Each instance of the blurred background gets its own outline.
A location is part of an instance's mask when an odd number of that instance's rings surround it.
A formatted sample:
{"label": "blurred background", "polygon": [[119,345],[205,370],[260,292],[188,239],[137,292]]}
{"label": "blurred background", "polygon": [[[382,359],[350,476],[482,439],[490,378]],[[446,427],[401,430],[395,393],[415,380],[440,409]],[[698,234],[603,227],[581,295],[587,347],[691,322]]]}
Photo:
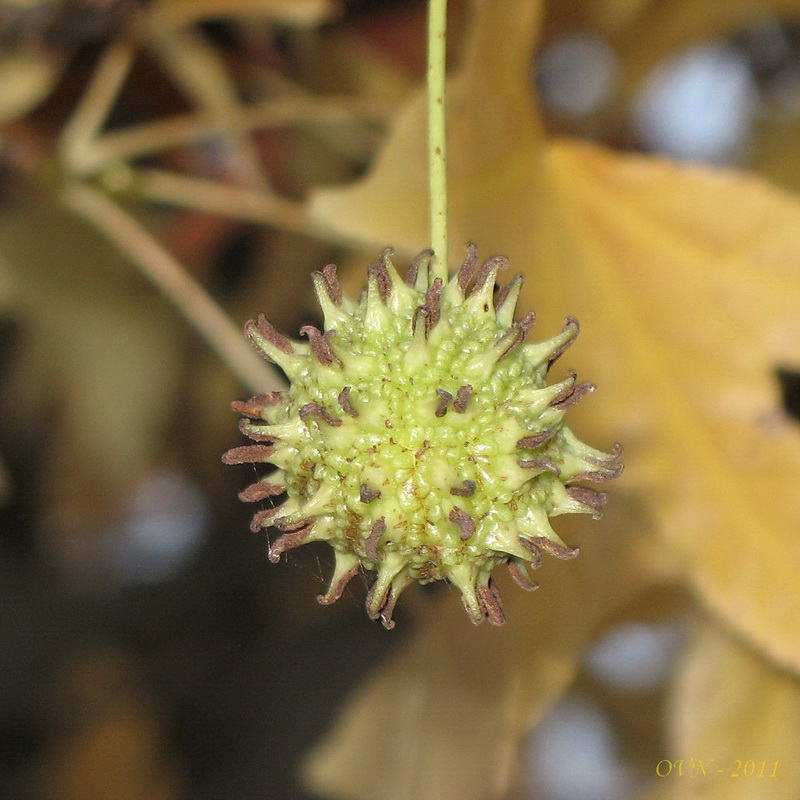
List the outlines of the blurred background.
{"label": "blurred background", "polygon": [[[316,320],[308,273],[332,261],[345,265],[354,257],[348,243],[313,222],[303,204],[312,187],[353,181],[367,170],[394,112],[423,78],[425,4],[414,0],[231,0],[138,2],[134,0],[0,0],[0,632],[0,796],[5,800],[213,800],[220,798],[310,799],[298,775],[300,760],[369,668],[400,647],[437,588],[406,593],[391,635],[365,621],[358,586],[330,609],[315,603],[331,567],[326,547],[295,550],[278,567],[266,563],[266,540],[247,531],[251,512],[234,498],[251,477],[248,467],[222,467],[219,454],[240,440],[229,401],[252,393],[142,270],[134,245],[124,252],[64,198],[77,180],[110,195],[204,287],[237,325],[260,311],[289,334]],[[530,88],[550,132],[600,141],[616,148],[755,170],[785,188],[800,189],[800,8],[797,3],[700,4],[682,0],[550,1],[537,56],[530,65]],[[577,686],[533,732],[523,751],[514,797],[548,800],[622,800],[633,797],[664,751],[659,716],[669,669],[683,639],[682,596],[656,599],[605,631],[589,650]],[[452,59],[456,60],[470,4],[451,0]],[[584,769],[554,768],[566,746]]]}

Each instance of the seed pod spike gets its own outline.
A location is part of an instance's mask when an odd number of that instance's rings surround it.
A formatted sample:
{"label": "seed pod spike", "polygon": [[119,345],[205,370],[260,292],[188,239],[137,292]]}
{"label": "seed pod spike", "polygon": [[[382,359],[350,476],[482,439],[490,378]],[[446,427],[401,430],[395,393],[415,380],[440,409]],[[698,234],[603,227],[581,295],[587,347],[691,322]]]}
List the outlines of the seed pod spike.
{"label": "seed pod spike", "polygon": [[298,342],[294,342],[281,334],[271,325],[265,316],[261,314],[254,320],[250,320],[245,327],[246,334],[251,343],[261,354],[281,367],[290,377],[295,375],[303,363],[307,347]]}
{"label": "seed pod spike", "polygon": [[503,610],[501,597],[499,591],[493,581],[490,578],[487,584],[478,584],[476,593],[483,612],[485,616],[491,625],[499,626],[505,624],[505,616]]}
{"label": "seed pod spike", "polygon": [[339,394],[337,400],[342,409],[351,417],[359,417],[359,412],[354,407],[350,398],[351,386],[345,386]]}
{"label": "seed pod spike", "polygon": [[300,334],[308,336],[310,343],[312,352],[320,364],[324,366],[336,366],[341,368],[342,364],[341,360],[336,355],[331,348],[330,337],[335,331],[329,331],[324,334],[315,327],[307,324],[300,329]]}
{"label": "seed pod spike", "polygon": [[365,301],[364,326],[366,330],[379,331],[385,327],[391,317],[391,311],[386,305],[392,290],[391,281],[385,266],[381,262],[369,268],[368,275],[367,291]]}
{"label": "seed pod spike", "polygon": [[393,630],[396,624],[392,617],[396,604],[401,592],[406,588],[413,579],[402,573],[392,583],[383,606],[380,611],[379,618],[382,625],[386,630]]}
{"label": "seed pod spike", "polygon": [[[371,488],[367,483],[363,483],[360,485],[359,496],[361,502],[368,504],[379,498],[381,494],[380,490]],[[385,524],[384,529],[385,531]]]}
{"label": "seed pod spike", "polygon": [[453,404],[453,408],[456,413],[462,414],[466,412],[469,401],[472,395],[473,389],[471,385],[467,384],[459,387],[457,391],[456,398]]}
{"label": "seed pod spike", "polygon": [[436,391],[439,396],[439,401],[436,411],[435,409],[434,415],[438,418],[444,417],[449,407],[453,400],[453,395],[439,387]]}
{"label": "seed pod spike", "polygon": [[459,527],[460,531],[460,537],[461,541],[467,541],[474,535],[475,529],[475,520],[463,510],[457,506],[449,513],[449,519]]}
{"label": "seed pod spike", "polygon": [[298,412],[301,419],[306,420],[312,417],[318,417],[330,426],[337,427],[342,424],[342,420],[332,416],[319,402],[310,402],[303,405]]}
{"label": "seed pod spike", "polygon": [[559,402],[570,394],[575,383],[576,378],[575,373],[570,373],[564,380],[558,383],[546,385],[540,388],[536,387],[526,387],[519,392],[515,400],[520,404],[520,408],[524,408],[529,415],[541,415],[546,409],[551,408],[553,403]]}
{"label": "seed pod spike", "polygon": [[547,537],[536,537],[531,540],[536,546],[548,554],[560,559],[565,560],[571,559],[577,557],[580,551],[580,548],[570,548],[563,545],[563,543],[557,542]]}
{"label": "seed pod spike", "polygon": [[273,519],[281,515],[281,512],[288,506],[288,502],[269,508],[260,510],[254,514],[250,524],[250,528],[252,532],[257,533],[262,529],[270,526]]}
{"label": "seed pod spike", "polygon": [[335,265],[329,265],[321,271],[312,273],[315,293],[323,314],[325,331],[334,329],[342,325],[346,325],[350,319],[349,307],[351,303],[345,303],[341,288],[338,284]]}
{"label": "seed pod spike", "polygon": [[555,430],[554,428],[548,428],[536,434],[521,438],[517,443],[517,448],[522,449],[535,449],[540,447],[553,437]]}
{"label": "seed pod spike", "polygon": [[580,327],[578,321],[572,317],[566,319],[562,333],[564,340],[554,351],[549,354],[548,361],[548,365],[552,365],[574,342],[579,333]]}
{"label": "seed pod spike", "polygon": [[510,282],[505,287],[500,290],[495,299],[495,311],[497,320],[500,325],[507,327],[512,325],[517,302],[524,280],[524,276],[520,273]]}
{"label": "seed pod spike", "polygon": [[471,623],[477,625],[485,620],[485,612],[478,596],[478,584],[475,567],[465,563],[458,565],[451,570],[449,580],[461,591],[463,604]]}
{"label": "seed pod spike", "polygon": [[278,484],[272,483],[263,480],[252,484],[238,494],[238,498],[244,502],[257,502],[267,498],[280,495],[286,492],[286,487]]}
{"label": "seed pod spike", "polygon": [[360,572],[360,562],[357,556],[352,553],[348,553],[336,551],[334,572],[330,580],[328,589],[325,593],[318,596],[317,599],[320,604],[329,605],[336,602],[341,596],[350,580]]}
{"label": "seed pod spike", "polygon": [[268,559],[273,563],[278,563],[283,553],[307,543],[311,533],[312,525],[297,530],[284,533],[270,545],[268,552]]}
{"label": "seed pod spike", "polygon": [[594,391],[596,387],[590,383],[574,384],[560,396],[555,399],[550,403],[552,407],[558,409],[565,409],[575,404],[585,395]]}
{"label": "seed pod spike", "polygon": [[425,302],[421,308],[424,309],[425,319],[425,329],[427,334],[438,324],[441,313],[440,303],[443,283],[440,277],[436,277],[426,293]]}
{"label": "seed pod spike", "polygon": [[489,259],[482,265],[475,278],[475,282],[468,296],[471,304],[478,308],[482,308],[486,312],[494,312],[494,302],[493,297],[495,284],[498,271],[507,268],[509,264],[508,259],[502,256],[498,256]]}
{"label": "seed pod spike", "polygon": [[576,321],[570,318],[566,322],[561,332],[545,341],[533,344],[524,344],[522,348],[529,363],[534,367],[542,367],[547,371],[553,364],[574,342],[580,331]]}
{"label": "seed pod spike", "polygon": [[407,285],[413,288],[419,293],[424,295],[428,288],[430,281],[430,268],[435,255],[432,249],[425,249],[411,263],[406,280]]}
{"label": "seed pod spike", "polygon": [[268,407],[281,403],[282,395],[281,391],[268,393],[257,395],[245,401],[232,401],[231,406],[232,410],[252,419],[259,419],[263,418],[264,413]]}
{"label": "seed pod spike", "polygon": [[464,480],[461,487],[454,487],[450,489],[450,494],[463,497],[471,497],[475,492],[477,485],[474,481],[468,480]]}
{"label": "seed pod spike", "polygon": [[567,486],[567,493],[575,500],[586,508],[592,515],[592,519],[599,519],[602,515],[604,505],[607,499],[607,494],[586,487],[576,486]]}
{"label": "seed pod spike", "polygon": [[623,471],[623,464],[618,464],[611,467],[600,470],[601,469],[588,470],[583,472],[579,472],[572,476],[572,481],[584,481],[596,483],[603,482],[619,477]]}
{"label": "seed pod spike", "polygon": [[246,418],[242,418],[239,423],[239,430],[250,439],[254,441],[273,444],[281,438],[277,436],[271,431],[271,426],[260,423],[254,423]]}
{"label": "seed pod spike", "polygon": [[463,301],[467,294],[467,289],[473,277],[477,267],[478,255],[477,247],[472,243],[468,243],[466,247],[466,252],[465,259],[455,275],[449,283],[447,289],[448,299],[455,303]]}
{"label": "seed pod spike", "polygon": [[229,449],[222,457],[223,463],[229,465],[260,462],[267,463],[271,460],[276,448],[272,445],[248,445]]}
{"label": "seed pod spike", "polygon": [[377,578],[370,589],[365,602],[368,614],[372,619],[377,620],[381,618],[381,613],[387,603],[387,597],[394,581],[406,565],[405,557],[395,552],[388,552],[381,561],[378,570]]}
{"label": "seed pod spike", "polygon": [[375,522],[365,543],[365,549],[367,557],[374,563],[377,564],[382,560],[382,556],[378,549],[378,545],[381,537],[386,531],[385,517],[382,517]]}
{"label": "seed pod spike", "polygon": [[533,591],[539,587],[539,584],[531,581],[524,564],[515,559],[507,562],[507,566],[510,573],[516,584],[525,591]]}
{"label": "seed pod spike", "polygon": [[393,291],[393,282],[387,266],[387,261],[390,263],[384,254],[378,263],[369,268],[368,274],[370,278],[374,277],[379,297],[384,304],[388,303]]}

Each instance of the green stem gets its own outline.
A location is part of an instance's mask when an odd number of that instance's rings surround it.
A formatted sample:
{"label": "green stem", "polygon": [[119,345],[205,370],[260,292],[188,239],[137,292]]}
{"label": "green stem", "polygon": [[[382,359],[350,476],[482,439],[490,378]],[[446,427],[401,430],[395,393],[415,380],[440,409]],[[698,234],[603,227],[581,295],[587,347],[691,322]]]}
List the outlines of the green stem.
{"label": "green stem", "polygon": [[446,283],[448,276],[447,207],[446,158],[445,70],[447,0],[429,0],[428,15],[428,54],[427,77],[428,117],[428,155],[429,169],[431,245],[435,255],[432,266],[432,278],[439,277]]}

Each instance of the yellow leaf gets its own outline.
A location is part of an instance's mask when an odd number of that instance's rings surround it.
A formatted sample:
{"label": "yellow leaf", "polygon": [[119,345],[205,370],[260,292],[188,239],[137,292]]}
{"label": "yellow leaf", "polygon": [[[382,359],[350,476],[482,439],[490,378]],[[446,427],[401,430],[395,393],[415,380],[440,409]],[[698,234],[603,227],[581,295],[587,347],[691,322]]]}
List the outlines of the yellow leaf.
{"label": "yellow leaf", "polygon": [[800,320],[796,311],[800,293],[800,202],[752,177],[699,168],[681,168],[651,159],[616,156],[595,148],[557,143],[551,150],[551,174],[557,187],[565,235],[562,267],[540,268],[545,281],[565,285],[571,310],[594,332],[574,352],[572,363],[590,374],[602,389],[583,410],[594,428],[609,429],[627,442],[629,472],[647,479],[641,490],[667,545],[681,558],[689,577],[709,604],[729,623],[785,665],[800,666],[800,621],[782,611],[800,603],[800,590],[795,579],[800,563],[794,532],[800,516],[800,497],[790,490],[793,476],[800,476],[800,429],[783,414],[774,368],[782,364],[800,364]]}
{"label": "yellow leaf", "polygon": [[718,628],[702,624],[682,667],[671,704],[672,728],[663,761],[653,767],[659,770],[647,795],[650,800],[782,800],[800,795],[800,743],[796,734],[800,728],[800,686],[796,678],[777,670],[749,649],[738,643]]}
{"label": "yellow leaf", "polygon": [[[541,225],[534,213],[544,177],[540,164],[542,135],[532,113],[532,100],[528,81],[531,53],[538,30],[538,3],[528,1],[497,4],[476,3],[476,18],[460,70],[449,83],[446,99],[449,129],[448,151],[451,215],[451,262],[463,257],[463,243],[472,238],[484,250],[503,247],[505,255],[522,257],[523,251],[513,252],[513,244],[529,243]],[[367,178],[347,187],[316,191],[310,202],[310,213],[356,241],[363,241],[373,251],[389,244],[411,256],[429,245],[425,97],[420,91],[398,114],[391,134]],[[524,203],[509,212],[508,199]]]}
{"label": "yellow leaf", "polygon": [[[627,448],[626,486],[636,490],[662,537],[661,542],[681,559],[686,575],[717,614],[783,664],[800,668],[800,615],[786,615],[783,609],[800,607],[800,551],[794,538],[800,516],[800,495],[790,489],[800,476],[800,429],[783,414],[775,367],[800,365],[800,202],[753,177],[709,168],[675,166],[663,160],[615,154],[597,147],[567,142],[547,143],[531,110],[527,70],[537,21],[527,2],[493,3],[478,3],[474,28],[462,67],[451,81],[449,97],[451,148],[451,242],[476,241],[486,255],[503,251],[529,277],[522,303],[538,312],[542,337],[553,333],[569,313],[581,319],[585,333],[561,362],[599,385],[599,391],[579,406],[572,420],[580,437],[603,448],[621,440]],[[403,112],[372,172],[362,181],[346,189],[321,192],[314,200],[313,209],[324,222],[373,245],[391,243],[411,252],[427,245],[424,110],[417,98]]]}

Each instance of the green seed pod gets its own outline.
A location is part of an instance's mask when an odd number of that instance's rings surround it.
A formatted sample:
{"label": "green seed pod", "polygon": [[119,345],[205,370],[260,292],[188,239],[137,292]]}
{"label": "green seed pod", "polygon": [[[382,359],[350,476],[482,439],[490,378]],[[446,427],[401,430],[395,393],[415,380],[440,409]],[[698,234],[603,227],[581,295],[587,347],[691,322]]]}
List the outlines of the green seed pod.
{"label": "green seed pod", "polygon": [[563,423],[567,408],[595,387],[577,383],[574,373],[559,383],[547,384],[547,370],[578,335],[578,323],[568,318],[561,332],[542,343],[524,343],[535,315],[514,321],[514,309],[522,282],[521,274],[495,296],[495,275],[508,261],[498,256],[478,267],[477,250],[470,244],[464,264],[447,284],[430,277],[430,250],[416,257],[404,282],[395,270],[388,248],[368,273],[368,286],[357,303],[342,294],[333,264],[312,276],[324,317],[324,331],[308,325],[300,330],[309,342],[293,342],[277,332],[263,316],[247,323],[246,333],[256,348],[285,371],[292,385],[286,392],[261,395],[232,406],[244,416],[240,430],[256,443],[226,452],[224,463],[272,463],[278,469],[239,494],[243,501],[284,500],[256,512],[250,527],[255,531],[273,526],[283,533],[270,544],[269,559],[276,563],[287,550],[312,541],[328,541],[335,553],[335,568],[328,590],[318,601],[332,604],[359,571],[378,572],[366,599],[368,615],[390,629],[397,597],[409,583],[446,580],[458,587],[472,622],[504,623],[500,596],[490,577],[496,565],[505,563],[522,589],[534,589],[525,566],[539,566],[542,551],[564,560],[578,555],[553,531],[548,518],[567,513],[586,513],[599,518],[606,495],[578,484],[615,478],[622,470],[620,447],[611,455],[583,445]]}

